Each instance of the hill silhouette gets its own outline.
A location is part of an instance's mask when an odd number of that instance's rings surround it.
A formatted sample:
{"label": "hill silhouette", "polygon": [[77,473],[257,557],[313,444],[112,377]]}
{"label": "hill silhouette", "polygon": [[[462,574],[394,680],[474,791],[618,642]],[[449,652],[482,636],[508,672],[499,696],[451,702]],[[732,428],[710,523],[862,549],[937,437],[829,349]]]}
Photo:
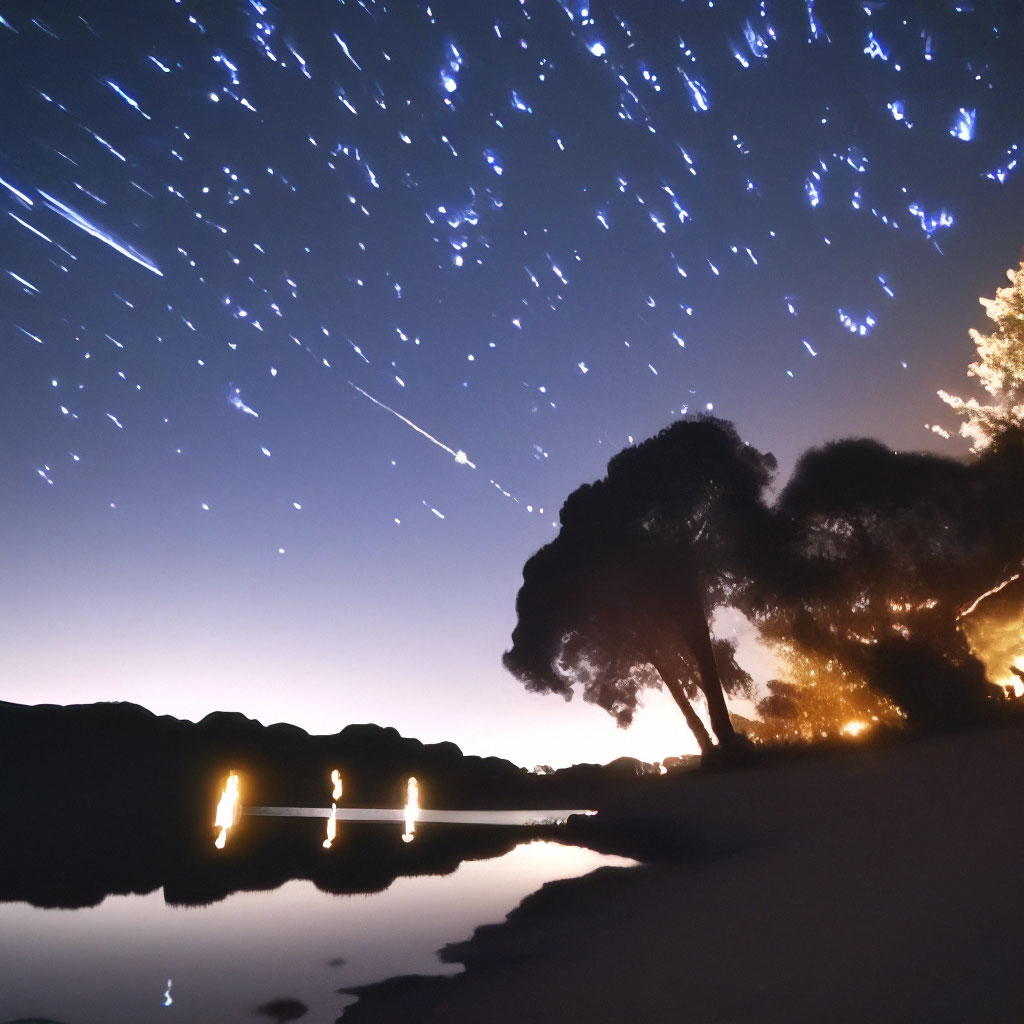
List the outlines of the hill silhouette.
{"label": "hill silhouette", "polygon": [[323,818],[240,818],[224,851],[214,850],[214,811],[227,773],[233,770],[241,776],[243,805],[325,807],[331,805],[330,772],[337,768],[344,782],[341,807],[401,807],[408,776],[420,779],[424,807],[455,809],[587,807],[660,781],[629,758],[604,767],[587,764],[540,776],[500,758],[467,756],[452,742],[426,744],[375,724],[353,724],[332,735],[311,735],[288,723],[265,726],[238,713],[216,712],[195,723],[158,715],[130,703],[24,706],[0,701],[0,812],[6,824],[7,839],[0,849],[0,901],[23,900],[41,906],[87,907],[114,893],[146,893],[162,887],[168,903],[210,903],[238,890],[274,888],[293,878],[308,879],[330,893],[382,891],[399,875],[449,873],[463,860],[498,856],[531,836],[551,833],[551,827],[454,826],[420,823],[414,843],[402,843],[395,823],[343,823],[332,850],[322,849]]}

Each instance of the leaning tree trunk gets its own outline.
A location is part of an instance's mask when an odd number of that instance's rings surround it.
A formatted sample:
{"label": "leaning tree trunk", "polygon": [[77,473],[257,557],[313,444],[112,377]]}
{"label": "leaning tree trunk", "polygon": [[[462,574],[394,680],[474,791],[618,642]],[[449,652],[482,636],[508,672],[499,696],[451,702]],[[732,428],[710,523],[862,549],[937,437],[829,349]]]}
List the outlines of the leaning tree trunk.
{"label": "leaning tree trunk", "polygon": [[655,667],[673,698],[682,712],[687,724],[698,744],[702,755],[706,755],[714,749],[714,743],[703,722],[697,714],[687,696],[677,673],[671,671],[660,659],[654,663]]}
{"label": "leaning tree trunk", "polygon": [[700,673],[700,687],[706,697],[712,730],[723,748],[731,747],[737,743],[737,737],[728,710],[714,652],[707,618],[700,595],[699,585],[694,572],[692,586],[684,587],[684,620],[683,629]]}

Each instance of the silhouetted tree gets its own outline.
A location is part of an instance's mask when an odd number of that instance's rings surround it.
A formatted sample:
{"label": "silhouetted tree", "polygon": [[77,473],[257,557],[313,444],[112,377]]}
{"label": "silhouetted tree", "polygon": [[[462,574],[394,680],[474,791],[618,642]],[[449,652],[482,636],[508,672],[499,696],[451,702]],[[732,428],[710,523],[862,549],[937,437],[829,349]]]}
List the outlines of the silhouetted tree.
{"label": "silhouetted tree", "polygon": [[691,703],[699,692],[705,697],[712,729],[720,745],[730,747],[736,740],[722,688],[739,693],[750,686],[750,679],[736,666],[733,649],[712,637],[708,619],[714,609],[731,601],[749,585],[746,566],[759,527],[766,528],[770,518],[761,498],[775,467],[775,459],[743,443],[731,424],[708,416],[673,424],[648,441],[620,452],[609,462],[606,478],[574,490],[560,512],[560,534],[527,561],[516,603],[518,620],[503,664],[532,691],[557,693],[569,700],[578,685],[584,697],[611,712],[621,726],[630,723],[644,688],[665,684],[704,751],[712,749],[712,740]]}
{"label": "silhouetted tree", "polygon": [[918,453],[896,453],[871,440],[838,441],[803,455],[775,510],[786,540],[784,558],[768,564],[761,576],[761,607],[747,607],[770,639],[788,641],[817,656],[834,658],[924,725],[940,726],[975,717],[998,692],[986,684],[984,671],[972,654],[959,622],[979,596],[1020,566],[1024,545],[1019,526],[1019,501],[1024,494],[1024,446],[1017,430],[999,436],[980,457],[968,462]]}

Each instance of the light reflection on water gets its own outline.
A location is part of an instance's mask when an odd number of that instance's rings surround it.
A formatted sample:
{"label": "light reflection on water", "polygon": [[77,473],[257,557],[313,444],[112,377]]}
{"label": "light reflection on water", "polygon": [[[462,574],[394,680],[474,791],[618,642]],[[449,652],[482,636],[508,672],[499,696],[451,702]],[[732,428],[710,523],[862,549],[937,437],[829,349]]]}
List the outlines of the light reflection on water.
{"label": "light reflection on water", "polygon": [[[113,1021],[164,1022],[176,1011],[179,1020],[252,1023],[254,1009],[276,998],[291,997],[309,1006],[308,1023],[332,1022],[353,997],[336,993],[339,987],[365,984],[399,974],[454,973],[458,967],[442,964],[433,953],[442,945],[468,937],[477,925],[502,919],[521,899],[550,879],[578,876],[604,864],[629,865],[631,861],[546,842],[533,842],[491,861],[464,862],[451,876],[399,878],[383,894],[340,896],[322,893],[309,882],[293,881],[272,892],[235,894],[212,906],[196,908],[167,907],[161,894],[109,897],[98,907],[80,910],[41,910],[22,904],[0,904],[0,1021],[41,1015],[68,1024],[109,1024]],[[162,1007],[169,979],[173,979],[173,1008]]]}
{"label": "light reflection on water", "polygon": [[402,836],[402,841],[408,843],[414,839],[416,822],[420,812],[419,799],[419,787],[416,777],[409,777],[407,784],[407,801],[404,809],[405,823],[405,830]]}

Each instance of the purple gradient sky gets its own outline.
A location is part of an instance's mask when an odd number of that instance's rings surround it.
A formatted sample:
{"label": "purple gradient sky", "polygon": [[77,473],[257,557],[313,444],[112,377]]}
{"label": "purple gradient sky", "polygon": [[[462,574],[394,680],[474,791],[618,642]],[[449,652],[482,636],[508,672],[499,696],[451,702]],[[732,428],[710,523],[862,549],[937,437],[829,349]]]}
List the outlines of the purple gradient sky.
{"label": "purple gradient sky", "polygon": [[1013,164],[1024,135],[1019,4],[675,2],[585,5],[544,0],[425,4],[314,0],[299,5],[246,3],[1,3],[0,427],[4,528],[0,545],[0,697],[25,703],[129,700],[188,719],[223,708],[324,733],[364,720],[526,764],[608,760],[622,752],[657,758],[692,746],[674,706],[655,696],[627,734],[596,708],[528,694],[501,668],[523,561],[553,535],[559,504],[623,446],[709,404],[788,471],[801,449],[837,436],[868,433],[897,447],[963,449],[924,430],[933,421],[954,428],[934,391],[961,388],[972,350],[967,334],[1024,242],[1022,174]]}

